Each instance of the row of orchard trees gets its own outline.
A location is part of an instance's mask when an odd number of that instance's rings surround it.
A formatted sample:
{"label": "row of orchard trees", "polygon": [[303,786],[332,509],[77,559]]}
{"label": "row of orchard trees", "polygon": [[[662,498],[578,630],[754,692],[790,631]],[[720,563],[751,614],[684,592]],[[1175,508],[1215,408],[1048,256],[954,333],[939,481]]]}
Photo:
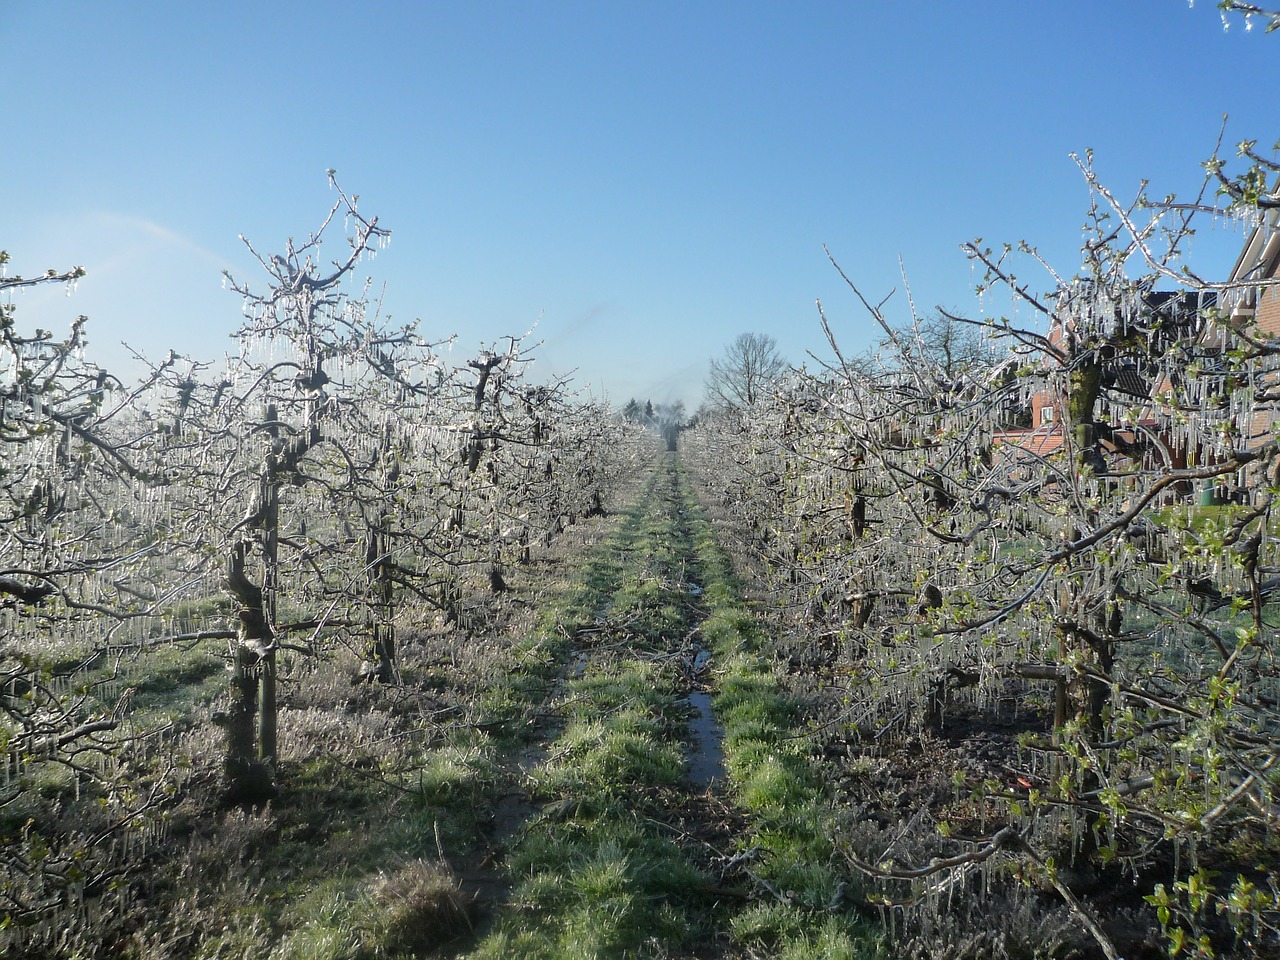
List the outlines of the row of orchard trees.
{"label": "row of orchard trees", "polygon": [[[961,698],[980,710],[1009,697],[1044,703],[1044,735],[1025,739],[1020,780],[992,781],[962,769],[956,781],[994,812],[995,826],[972,843],[946,842],[935,865],[882,862],[880,850],[863,851],[859,862],[904,897],[947,896],[971,871],[1011,865],[1058,891],[1110,956],[1118,950],[1078,892],[1108,876],[1140,876],[1173,943],[1275,942],[1280,910],[1274,867],[1280,740],[1280,605],[1280,532],[1274,503],[1280,484],[1279,341],[1238,308],[1280,296],[1275,279],[1212,283],[1185,269],[1181,256],[1197,215],[1215,215],[1212,186],[1273,258],[1280,196],[1267,186],[1280,168],[1245,143],[1246,174],[1230,178],[1215,158],[1197,200],[1121,203],[1079,162],[1094,196],[1078,275],[1051,273],[1046,297],[1013,271],[1018,251],[967,244],[965,252],[985,270],[984,289],[1006,291],[1033,322],[943,317],[969,352],[938,350],[936,322],[893,329],[877,305],[861,300],[887,337],[880,358],[836,358],[821,374],[795,376],[738,416],[703,421],[699,447],[737,470],[707,472],[793,600],[851,678],[826,728],[879,739],[936,731]],[[1217,878],[1196,871],[1212,849],[1219,867],[1231,845],[1245,853]],[[1206,506],[1208,490],[1227,495],[1225,504]],[[1028,409],[1054,411],[1029,425]]]}
{"label": "row of orchard trees", "polygon": [[[85,358],[82,317],[65,337],[19,328],[12,293],[35,284],[74,282],[81,272],[0,280],[0,442],[0,671],[0,745],[5,755],[1,807],[20,797],[37,765],[69,767],[120,801],[120,822],[137,813],[138,797],[119,789],[122,711],[93,711],[94,692],[69,682],[80,655],[101,665],[109,653],[178,640],[225,639],[229,644],[230,697],[217,719],[225,730],[224,800],[259,801],[275,791],[278,654],[286,648],[315,656],[344,646],[360,655],[365,680],[391,682],[397,676],[396,623],[406,605],[427,605],[457,620],[468,584],[504,590],[504,571],[574,518],[597,511],[622,457],[621,426],[601,405],[577,399],[563,382],[533,383],[523,337],[488,346],[455,368],[413,328],[385,324],[355,281],[357,269],[389,236],[334,183],[337,200],[318,232],[274,256],[254,254],[265,272],[264,287],[228,278],[246,306],[236,354],[220,369],[171,354],[131,389]],[[6,883],[4,911],[12,918],[39,911]],[[31,873],[32,863],[7,844],[6,877]],[[321,243],[345,223],[339,257],[322,256]],[[54,869],[46,844],[37,852],[44,874]],[[72,660],[50,672],[62,648]]]}

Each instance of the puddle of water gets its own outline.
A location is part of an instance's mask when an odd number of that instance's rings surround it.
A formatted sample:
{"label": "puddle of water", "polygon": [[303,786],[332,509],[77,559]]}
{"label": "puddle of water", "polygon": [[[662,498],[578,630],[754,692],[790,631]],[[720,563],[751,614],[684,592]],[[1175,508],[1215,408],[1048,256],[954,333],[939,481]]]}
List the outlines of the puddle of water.
{"label": "puddle of water", "polygon": [[704,790],[709,788],[713,782],[725,779],[722,743],[724,731],[712,714],[710,695],[702,692],[693,692],[688,695],[688,702],[697,714],[689,720],[690,742],[690,780],[695,787]]}
{"label": "puddle of water", "polygon": [[687,590],[690,595],[695,597],[700,596],[703,592],[703,587],[696,583],[690,582],[685,585]]}
{"label": "puddle of water", "polygon": [[[532,817],[535,807],[527,790],[517,788],[504,793],[496,798],[493,805],[492,838],[498,846],[505,847],[515,842],[517,834],[523,830]],[[547,761],[547,748],[541,744],[534,744],[523,750],[518,757],[518,769],[521,781],[526,779],[531,772]]]}

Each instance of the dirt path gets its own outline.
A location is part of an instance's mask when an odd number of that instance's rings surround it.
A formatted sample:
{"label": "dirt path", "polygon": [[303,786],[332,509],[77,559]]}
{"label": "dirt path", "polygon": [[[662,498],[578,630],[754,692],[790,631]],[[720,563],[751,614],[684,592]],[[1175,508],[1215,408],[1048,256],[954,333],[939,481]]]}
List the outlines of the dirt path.
{"label": "dirt path", "polygon": [[507,788],[495,805],[492,852],[506,881],[487,892],[505,891],[476,943],[463,955],[474,957],[648,957],[852,956],[860,930],[843,901],[844,880],[833,867],[833,852],[822,830],[821,791],[792,725],[796,714],[758,650],[758,634],[675,454],[661,457],[613,531],[583,562],[573,590],[540,625],[542,659],[529,671],[517,656],[507,685],[527,692],[525,703],[512,703]]}

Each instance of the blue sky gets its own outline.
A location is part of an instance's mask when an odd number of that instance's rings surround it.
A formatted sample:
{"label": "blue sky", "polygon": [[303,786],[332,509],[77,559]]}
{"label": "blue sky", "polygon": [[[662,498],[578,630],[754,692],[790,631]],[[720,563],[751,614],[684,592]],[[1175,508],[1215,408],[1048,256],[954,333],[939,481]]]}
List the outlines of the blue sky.
{"label": "blue sky", "polygon": [[[367,267],[397,323],[418,318],[429,337],[458,333],[457,360],[482,343],[537,326],[537,369],[548,375],[577,370],[575,380],[620,404],[630,397],[698,404],[707,363],[740,331],[771,333],[791,361],[826,352],[814,302],[821,299],[846,351],[863,349],[877,332],[825,258],[824,243],[873,301],[896,289],[887,312],[905,321],[901,256],[918,310],[1006,311],[1007,303],[978,304],[962,241],[1031,241],[1066,275],[1074,271],[1088,193],[1068,154],[1093,147],[1102,178],[1124,197],[1149,177],[1153,193],[1192,193],[1227,112],[1227,143],[1253,137],[1268,147],[1280,133],[1274,90],[1280,38],[1235,24],[1225,33],[1213,0],[1074,0],[1070,3],[984,2],[567,2],[167,3],[7,0],[0,12],[0,78],[8,137],[0,154],[0,243],[24,276],[80,263],[90,271],[70,299],[53,290],[19,298],[20,322],[61,330],[76,313],[90,315],[91,354],[115,370],[126,363],[121,341],[156,357],[171,348],[207,359],[222,355],[241,316],[236,298],[222,288],[221,270],[258,280],[238,236],[269,252],[317,227],[332,200],[326,168],[394,233],[390,247]],[[1241,246],[1240,231],[1205,222],[1190,257],[1209,276],[1226,272]]]}

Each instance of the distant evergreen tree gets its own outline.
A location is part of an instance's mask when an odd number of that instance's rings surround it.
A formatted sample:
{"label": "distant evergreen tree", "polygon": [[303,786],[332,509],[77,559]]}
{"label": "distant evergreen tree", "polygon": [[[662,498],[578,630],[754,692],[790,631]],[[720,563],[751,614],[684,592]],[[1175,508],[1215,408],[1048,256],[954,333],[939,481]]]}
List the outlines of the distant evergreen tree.
{"label": "distant evergreen tree", "polygon": [[623,409],[622,413],[624,418],[629,421],[638,421],[640,414],[640,409],[639,404],[633,399],[629,400]]}

